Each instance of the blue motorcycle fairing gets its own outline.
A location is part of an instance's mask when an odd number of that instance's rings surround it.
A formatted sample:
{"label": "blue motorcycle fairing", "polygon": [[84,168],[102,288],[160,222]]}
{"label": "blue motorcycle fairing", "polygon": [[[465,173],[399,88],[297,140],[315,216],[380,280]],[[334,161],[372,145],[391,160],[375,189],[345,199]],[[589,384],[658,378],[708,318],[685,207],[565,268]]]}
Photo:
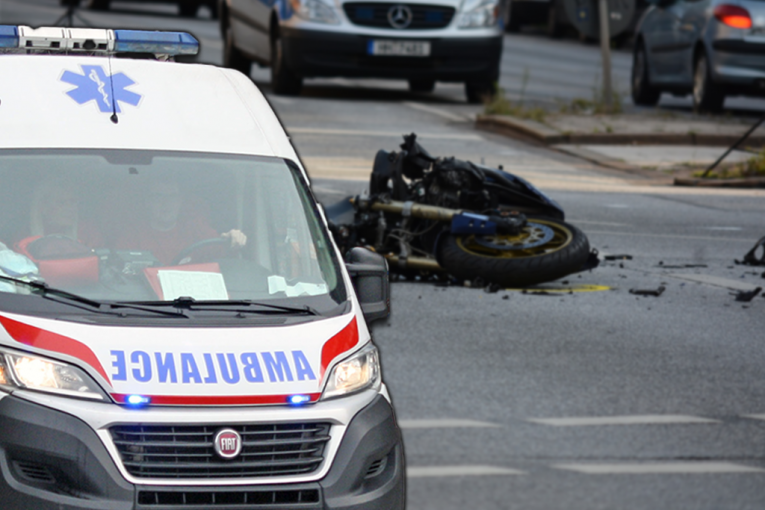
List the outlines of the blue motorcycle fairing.
{"label": "blue motorcycle fairing", "polygon": [[[561,207],[558,203],[525,179],[506,171],[479,165],[474,165],[483,172],[487,182],[492,184],[499,185],[508,184],[514,188],[512,191],[519,192],[525,192],[523,194],[540,202],[558,212],[561,220],[565,219],[565,214]],[[516,188],[520,186],[522,190]]]}

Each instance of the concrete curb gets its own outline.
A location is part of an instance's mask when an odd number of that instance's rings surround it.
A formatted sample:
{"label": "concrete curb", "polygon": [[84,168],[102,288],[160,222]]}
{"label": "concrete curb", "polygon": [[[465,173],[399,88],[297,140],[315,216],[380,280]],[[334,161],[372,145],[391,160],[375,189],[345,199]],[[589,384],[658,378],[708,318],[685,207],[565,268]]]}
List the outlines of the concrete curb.
{"label": "concrete curb", "polygon": [[765,177],[760,177],[736,179],[712,179],[690,178],[678,178],[680,177],[674,179],[674,185],[679,186],[719,187],[753,188],[757,188],[760,187],[765,188]]}
{"label": "concrete curb", "polygon": [[[728,147],[737,141],[741,135],[715,134],[701,134],[689,133],[685,134],[669,133],[562,133],[544,124],[532,120],[528,120],[502,115],[477,115],[475,124],[476,128],[495,132],[514,138],[532,139],[546,145],[572,144],[579,145],[696,145]],[[746,141],[746,145],[759,146],[765,145],[765,135],[752,135]]]}

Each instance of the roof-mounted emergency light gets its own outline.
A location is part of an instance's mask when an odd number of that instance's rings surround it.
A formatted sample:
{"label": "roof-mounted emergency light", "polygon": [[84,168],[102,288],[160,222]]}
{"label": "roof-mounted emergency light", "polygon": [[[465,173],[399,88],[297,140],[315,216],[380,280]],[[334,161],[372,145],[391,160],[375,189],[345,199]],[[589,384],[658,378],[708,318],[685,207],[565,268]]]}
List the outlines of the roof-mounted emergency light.
{"label": "roof-mounted emergency light", "polygon": [[199,50],[199,41],[186,32],[177,32],[76,28],[42,27],[36,29],[26,26],[0,25],[0,53],[86,54],[103,55],[122,53],[139,53],[170,57],[181,55],[196,55]]}

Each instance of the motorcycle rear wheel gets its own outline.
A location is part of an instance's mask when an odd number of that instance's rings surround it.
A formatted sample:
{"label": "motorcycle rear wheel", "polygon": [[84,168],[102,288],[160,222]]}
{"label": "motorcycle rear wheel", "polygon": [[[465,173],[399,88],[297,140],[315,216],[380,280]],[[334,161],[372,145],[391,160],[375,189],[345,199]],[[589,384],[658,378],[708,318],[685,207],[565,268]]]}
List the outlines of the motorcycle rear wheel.
{"label": "motorcycle rear wheel", "polygon": [[482,279],[488,283],[494,283],[504,287],[525,287],[558,279],[579,270],[587,260],[590,250],[588,239],[577,227],[561,221],[543,218],[529,218],[527,227],[517,236],[498,234],[491,236],[459,235],[448,234],[439,242],[438,259],[441,266],[454,277],[464,280]]}

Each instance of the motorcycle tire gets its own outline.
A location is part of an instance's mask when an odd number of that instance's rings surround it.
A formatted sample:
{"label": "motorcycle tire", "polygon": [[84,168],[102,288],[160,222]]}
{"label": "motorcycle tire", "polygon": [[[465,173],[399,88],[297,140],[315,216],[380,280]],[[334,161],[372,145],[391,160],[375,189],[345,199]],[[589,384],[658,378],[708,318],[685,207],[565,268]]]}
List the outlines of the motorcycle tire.
{"label": "motorcycle tire", "polygon": [[488,283],[494,283],[506,288],[520,288],[554,280],[576,272],[581,269],[588,258],[590,250],[588,239],[580,229],[562,221],[545,218],[528,218],[528,224],[520,234],[515,236],[497,234],[493,236],[460,235],[448,234],[441,239],[438,248],[438,262],[452,276],[462,280],[474,280],[479,278]]}

